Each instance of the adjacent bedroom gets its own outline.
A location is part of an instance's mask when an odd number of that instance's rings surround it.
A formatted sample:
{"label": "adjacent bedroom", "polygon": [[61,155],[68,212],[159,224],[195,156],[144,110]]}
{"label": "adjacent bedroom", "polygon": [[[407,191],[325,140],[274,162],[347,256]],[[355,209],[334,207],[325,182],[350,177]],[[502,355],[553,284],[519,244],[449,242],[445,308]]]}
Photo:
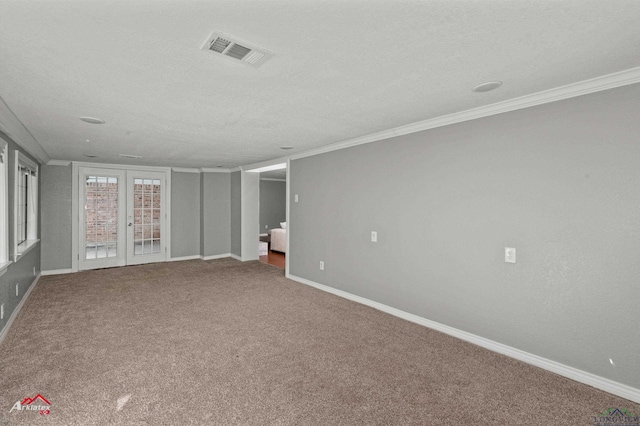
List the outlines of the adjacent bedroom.
{"label": "adjacent bedroom", "polygon": [[260,207],[259,220],[260,224],[259,235],[259,257],[260,261],[280,268],[284,270],[287,250],[286,194],[286,185],[287,169],[283,169],[260,173]]}

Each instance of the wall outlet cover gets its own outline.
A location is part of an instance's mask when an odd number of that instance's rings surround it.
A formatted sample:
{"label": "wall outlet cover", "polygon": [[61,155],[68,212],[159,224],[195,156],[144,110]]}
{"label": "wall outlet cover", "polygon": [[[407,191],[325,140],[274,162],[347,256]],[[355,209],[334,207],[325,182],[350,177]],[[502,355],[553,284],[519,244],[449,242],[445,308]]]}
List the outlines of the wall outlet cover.
{"label": "wall outlet cover", "polygon": [[516,263],[516,249],[514,248],[509,247],[505,247],[505,262],[508,263]]}

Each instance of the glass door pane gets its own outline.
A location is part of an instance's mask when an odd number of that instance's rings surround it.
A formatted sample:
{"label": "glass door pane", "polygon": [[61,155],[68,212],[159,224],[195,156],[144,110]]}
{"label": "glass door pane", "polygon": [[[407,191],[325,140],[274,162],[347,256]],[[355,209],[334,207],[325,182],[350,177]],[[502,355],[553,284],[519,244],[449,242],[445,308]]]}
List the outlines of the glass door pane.
{"label": "glass door pane", "polygon": [[81,218],[79,264],[80,269],[92,269],[124,265],[126,248],[125,231],[124,225],[126,209],[124,193],[126,178],[124,171],[92,168],[80,168],[80,214]]}
{"label": "glass door pane", "polygon": [[165,260],[164,237],[164,189],[165,173],[128,171],[129,206],[128,211],[129,221],[128,264],[134,264],[161,261]]}
{"label": "glass door pane", "polygon": [[118,247],[118,176],[103,176],[87,175],[85,179],[85,212],[84,216],[85,240],[85,248],[84,252],[85,260],[117,257]]}
{"label": "glass door pane", "polygon": [[133,220],[134,232],[134,255],[140,255],[161,253],[161,233],[160,212],[162,200],[161,187],[161,183],[160,179],[150,179],[134,178],[133,189],[134,187],[134,216]]}

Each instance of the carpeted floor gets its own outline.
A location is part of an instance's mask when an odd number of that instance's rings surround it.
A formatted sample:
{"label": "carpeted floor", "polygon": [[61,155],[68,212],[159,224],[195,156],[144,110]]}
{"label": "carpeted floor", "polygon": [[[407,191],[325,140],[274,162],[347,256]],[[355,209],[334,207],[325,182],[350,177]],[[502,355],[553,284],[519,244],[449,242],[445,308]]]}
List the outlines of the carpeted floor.
{"label": "carpeted floor", "polygon": [[[280,269],[257,262],[242,263],[231,258],[204,262],[199,260],[126,267],[41,278],[0,348],[0,424],[90,425],[94,424],[165,425],[206,424],[305,425],[406,424],[593,425],[593,417],[614,406],[638,413],[639,405],[375,310],[285,279]],[[41,417],[36,411],[10,411],[15,402],[40,394],[50,402],[50,414]]]}

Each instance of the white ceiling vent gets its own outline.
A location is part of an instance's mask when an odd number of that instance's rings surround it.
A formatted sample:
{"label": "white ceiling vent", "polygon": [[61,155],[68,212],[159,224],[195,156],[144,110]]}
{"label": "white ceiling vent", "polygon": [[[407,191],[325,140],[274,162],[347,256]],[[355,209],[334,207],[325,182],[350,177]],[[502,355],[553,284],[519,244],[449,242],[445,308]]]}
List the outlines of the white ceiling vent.
{"label": "white ceiling vent", "polygon": [[222,33],[213,32],[200,49],[204,50],[208,50],[240,61],[257,68],[273,56],[274,54],[264,49],[236,39]]}

